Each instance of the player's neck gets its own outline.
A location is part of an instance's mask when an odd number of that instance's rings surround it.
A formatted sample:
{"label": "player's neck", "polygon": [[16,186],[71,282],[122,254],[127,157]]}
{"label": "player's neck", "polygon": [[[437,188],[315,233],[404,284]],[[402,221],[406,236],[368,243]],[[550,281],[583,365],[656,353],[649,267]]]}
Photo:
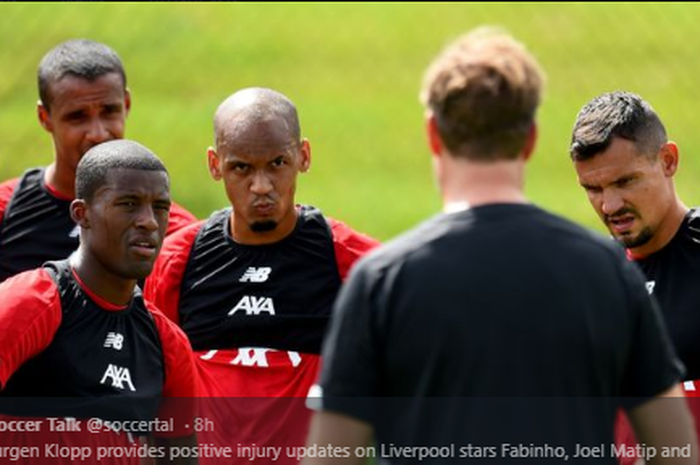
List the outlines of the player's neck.
{"label": "player's neck", "polygon": [[633,259],[640,259],[655,253],[662,249],[675,237],[689,210],[676,194],[673,206],[664,217],[661,221],[651,240],[642,246],[627,250],[629,255]]}
{"label": "player's neck", "polygon": [[117,275],[103,267],[99,260],[93,257],[86,257],[84,251],[80,247],[71,257],[70,263],[72,268],[77,275],[82,284],[87,287],[90,291],[109,303],[116,306],[123,306],[128,305],[132,298],[135,287],[138,282],[134,279],[127,279]]}
{"label": "player's neck", "polygon": [[50,188],[61,196],[67,198],[75,198],[75,170],[62,169],[54,162],[46,168],[44,176],[44,181]]}
{"label": "player's neck", "polygon": [[444,168],[443,174],[439,180],[442,192],[443,204],[446,208],[450,205],[459,204],[466,204],[472,207],[489,204],[502,203],[528,203],[523,191],[524,163],[511,161],[503,161],[488,163],[478,163],[460,160],[458,164]]}

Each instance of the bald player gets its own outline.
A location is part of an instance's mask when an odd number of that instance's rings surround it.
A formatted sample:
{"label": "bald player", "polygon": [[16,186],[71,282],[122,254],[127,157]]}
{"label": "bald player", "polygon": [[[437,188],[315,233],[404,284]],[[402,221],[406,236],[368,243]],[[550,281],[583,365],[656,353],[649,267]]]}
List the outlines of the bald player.
{"label": "bald player", "polygon": [[[213,416],[221,415],[214,432],[200,434],[200,441],[233,444],[303,445],[310,414],[302,402],[283,398],[304,398],[317,375],[320,350],[336,294],[351,265],[378,242],[354,231],[344,224],[324,216],[316,207],[294,204],[297,175],[308,172],[311,162],[310,142],[301,136],[296,107],[287,97],[271,89],[251,88],[234,93],[219,106],[214,119],[216,148],[209,148],[207,154],[210,173],[214,181],[222,181],[231,205],[212,214],[209,219],[184,228],[166,241],[153,273],[147,281],[145,293],[162,311],[185,331],[196,353],[201,392],[204,396],[231,399],[226,405],[211,406]],[[237,403],[232,398],[250,398]],[[275,459],[284,463],[285,456]]]}

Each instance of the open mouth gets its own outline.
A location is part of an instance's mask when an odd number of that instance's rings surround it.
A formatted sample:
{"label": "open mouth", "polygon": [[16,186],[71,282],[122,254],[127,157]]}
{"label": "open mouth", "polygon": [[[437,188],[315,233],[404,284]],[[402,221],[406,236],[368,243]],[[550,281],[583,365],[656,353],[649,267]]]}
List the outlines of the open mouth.
{"label": "open mouth", "polygon": [[624,215],[626,216],[615,217],[608,219],[608,224],[613,232],[618,235],[629,233],[635,221],[635,217],[632,215]]}
{"label": "open mouth", "polygon": [[153,240],[147,239],[133,241],[129,245],[130,249],[138,255],[147,258],[152,258],[156,256],[157,250],[157,242]]}

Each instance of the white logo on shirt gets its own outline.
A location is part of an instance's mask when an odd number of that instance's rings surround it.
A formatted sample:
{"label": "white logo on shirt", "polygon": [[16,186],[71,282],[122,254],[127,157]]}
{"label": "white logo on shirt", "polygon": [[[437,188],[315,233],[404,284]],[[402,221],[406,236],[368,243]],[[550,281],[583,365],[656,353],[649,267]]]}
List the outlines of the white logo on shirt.
{"label": "white logo on shirt", "polygon": [[655,286],[655,281],[647,281],[646,284],[646,288],[647,290],[649,295],[653,294]]}
{"label": "white logo on shirt", "polygon": [[129,372],[128,368],[124,368],[109,364],[106,371],[101,379],[100,384],[105,384],[105,381],[110,377],[112,381],[111,386],[124,390],[124,387],[123,383],[126,382],[131,391],[136,391],[136,390],[131,380],[130,372]]}
{"label": "white logo on shirt", "polygon": [[242,310],[246,312],[246,315],[258,315],[262,312],[266,312],[270,315],[276,315],[272,298],[266,297],[244,296],[232,310],[228,314],[228,316],[232,316],[237,312]]}
{"label": "white logo on shirt", "polygon": [[249,267],[240,279],[239,282],[253,282],[258,283],[267,281],[268,278],[271,271],[271,267],[261,267],[257,268],[253,267]]}
{"label": "white logo on shirt", "polygon": [[103,347],[109,348],[113,348],[119,352],[123,346],[124,336],[119,333],[109,332],[105,340]]}
{"label": "white logo on shirt", "polygon": [[231,364],[236,365],[251,366],[268,367],[269,365],[266,355],[268,349],[264,348],[240,348],[235,359],[231,361]]}
{"label": "white logo on shirt", "polygon": [[[228,363],[235,365],[269,367],[269,362],[267,354],[271,352],[282,352],[275,349],[263,348],[239,348],[236,357]],[[286,354],[292,367],[297,368],[302,362],[302,358],[298,351],[286,351]],[[219,351],[217,350],[209,350],[206,354],[200,355],[200,359],[205,360],[212,360]]]}

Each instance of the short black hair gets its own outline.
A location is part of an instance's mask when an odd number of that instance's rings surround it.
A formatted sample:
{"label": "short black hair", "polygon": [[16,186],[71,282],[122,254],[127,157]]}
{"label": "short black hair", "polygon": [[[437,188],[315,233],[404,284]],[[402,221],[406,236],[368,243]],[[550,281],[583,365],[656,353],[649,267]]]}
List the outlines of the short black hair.
{"label": "short black hair", "polygon": [[120,76],[125,90],[127,83],[126,76],[122,62],[117,53],[107,45],[87,39],[75,39],[61,43],[48,52],[41,60],[38,70],[38,89],[41,102],[48,110],[51,101],[50,90],[51,85],[68,75],[92,81],[111,73],[116,73]]}
{"label": "short black hair", "polygon": [[583,107],[578,114],[573,128],[570,149],[571,158],[577,161],[586,160],[607,149],[616,136],[633,142],[640,153],[649,156],[655,155],[667,141],[667,136],[665,128],[659,117],[648,102],[643,99],[637,94],[625,91],[616,91],[606,93],[594,98]]}
{"label": "short black hair", "polygon": [[106,142],[93,147],[84,155],[77,166],[75,183],[76,189],[76,197],[91,203],[96,191],[104,185],[109,172],[116,169],[132,169],[150,171],[159,171],[167,173],[167,169],[158,157],[150,150],[144,146],[134,141],[123,139]]}

